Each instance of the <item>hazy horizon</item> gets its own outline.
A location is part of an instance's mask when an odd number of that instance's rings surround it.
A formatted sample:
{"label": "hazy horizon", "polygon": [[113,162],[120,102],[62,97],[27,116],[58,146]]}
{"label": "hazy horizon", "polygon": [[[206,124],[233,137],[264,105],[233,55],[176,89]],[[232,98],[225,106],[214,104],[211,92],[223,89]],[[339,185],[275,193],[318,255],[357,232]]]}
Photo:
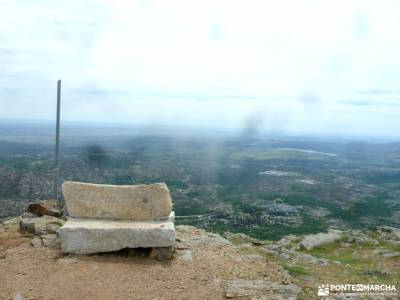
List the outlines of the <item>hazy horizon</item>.
{"label": "hazy horizon", "polygon": [[[390,136],[359,135],[325,134],[296,133],[282,132],[277,131],[273,132],[265,132],[259,127],[239,127],[235,128],[227,127],[218,127],[187,125],[186,126],[180,125],[150,124],[140,124],[124,122],[116,123],[118,122],[72,121],[61,121],[61,141],[65,136],[66,133],[70,139],[74,134],[90,136],[94,131],[99,136],[99,130],[105,130],[104,134],[113,137],[120,135],[125,136],[149,136],[154,135],[184,137],[192,137],[211,136],[231,138],[255,139],[281,139],[325,141],[340,142],[358,142],[381,143],[396,143],[400,142],[400,137]],[[49,142],[53,142],[52,136],[55,135],[55,120],[11,119],[0,119],[0,140],[6,140],[7,136],[14,140],[15,131],[5,130],[4,126],[8,125],[23,135],[27,129],[30,133],[31,137],[44,135],[39,129],[45,130],[47,136],[51,136]]]}

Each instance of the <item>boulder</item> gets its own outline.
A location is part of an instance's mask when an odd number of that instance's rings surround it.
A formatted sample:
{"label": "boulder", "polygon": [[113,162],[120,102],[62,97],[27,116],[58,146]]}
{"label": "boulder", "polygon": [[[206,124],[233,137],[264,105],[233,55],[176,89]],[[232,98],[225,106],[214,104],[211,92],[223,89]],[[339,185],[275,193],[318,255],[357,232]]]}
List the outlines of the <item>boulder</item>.
{"label": "boulder", "polygon": [[162,248],[173,247],[175,243],[175,231],[174,224],[170,219],[158,221],[136,221],[114,220],[84,219],[69,219],[64,226],[60,228],[59,233],[61,240],[61,249],[63,253],[86,254],[115,251],[126,248]]}
{"label": "boulder", "polygon": [[69,215],[74,218],[127,220],[138,221],[168,219],[172,211],[172,201],[169,190],[165,183],[159,183],[147,185],[104,185],[74,182],[65,182],[62,187],[65,202]]}
{"label": "boulder", "polygon": [[326,233],[321,233],[308,235],[304,237],[300,244],[299,244],[301,249],[305,249],[310,250],[316,247],[319,247],[339,240],[342,239],[342,232],[337,230],[331,230]]}

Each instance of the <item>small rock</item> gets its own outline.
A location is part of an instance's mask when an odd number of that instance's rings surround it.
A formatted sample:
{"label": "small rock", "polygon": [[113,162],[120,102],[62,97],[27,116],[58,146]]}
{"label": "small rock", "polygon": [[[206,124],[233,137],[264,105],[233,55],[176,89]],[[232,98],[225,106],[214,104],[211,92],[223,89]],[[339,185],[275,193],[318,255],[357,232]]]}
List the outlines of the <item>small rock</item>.
{"label": "small rock", "polygon": [[35,230],[35,223],[36,223],[38,218],[24,218],[20,220],[19,225],[20,231],[29,233],[33,233]]}
{"label": "small rock", "polygon": [[21,293],[17,292],[14,294],[12,299],[15,300],[22,300],[23,299]]}
{"label": "small rock", "polygon": [[329,264],[329,260],[327,259],[319,259],[319,261],[318,261],[320,265],[325,266],[327,266]]}
{"label": "small rock", "polygon": [[232,242],[236,244],[251,243],[251,244],[259,246],[265,244],[265,242],[261,241],[246,235],[242,233],[238,233],[224,232],[222,235],[223,237]]}
{"label": "small rock", "polygon": [[77,258],[73,257],[64,256],[57,260],[57,263],[62,264],[76,264],[80,261]]}
{"label": "small rock", "polygon": [[391,258],[396,257],[400,257],[400,252],[392,252],[384,254],[384,257]]}
{"label": "small rock", "polygon": [[265,262],[265,258],[262,256],[254,254],[247,254],[245,255],[240,255],[244,258],[252,262],[257,262],[257,261],[261,262]]}
{"label": "small rock", "polygon": [[34,248],[38,248],[43,246],[43,243],[40,237],[38,236],[34,236],[31,241],[31,244]]}
{"label": "small rock", "polygon": [[295,258],[296,260],[296,261],[313,265],[319,263],[319,259],[314,256],[308,254],[298,253]]}
{"label": "small rock", "polygon": [[153,247],[150,253],[150,257],[155,258],[160,261],[172,260],[174,249],[173,247],[158,247],[160,248],[155,247],[154,249]]}
{"label": "small rock", "polygon": [[46,234],[41,236],[43,244],[46,247],[55,248],[59,248],[60,246],[60,241],[57,235],[58,234]]}
{"label": "small rock", "polygon": [[35,218],[39,217],[37,215],[27,211],[26,211],[24,212],[19,216],[23,219],[26,218]]}
{"label": "small rock", "polygon": [[347,248],[351,246],[352,245],[348,242],[342,242],[340,243],[341,247]]}
{"label": "small rock", "polygon": [[192,251],[190,250],[184,249],[186,250],[176,250],[176,253],[178,257],[185,261],[189,261],[188,262],[192,261],[193,257],[192,255]]}
{"label": "small rock", "polygon": [[387,226],[379,226],[378,225],[377,230],[380,234],[380,236],[379,237],[384,240],[391,240],[400,241],[400,229],[398,228]]}
{"label": "small rock", "polygon": [[49,233],[57,233],[58,229],[63,225],[59,223],[52,222],[47,224],[46,225],[46,231]]}
{"label": "small rock", "polygon": [[370,243],[374,244],[378,243],[377,241],[359,230],[353,230],[348,233],[347,241],[348,243],[365,244]]}
{"label": "small rock", "polygon": [[382,248],[375,248],[377,249],[373,249],[371,252],[375,254],[380,254],[385,252],[386,251]]}
{"label": "small rock", "polygon": [[50,208],[47,213],[47,215],[52,216],[59,218],[62,217],[63,214],[61,210],[56,208]]}
{"label": "small rock", "polygon": [[382,253],[382,256],[388,258],[400,257],[400,252],[385,252],[387,253]]}
{"label": "small rock", "polygon": [[241,279],[235,278],[235,279],[227,281],[225,285],[225,291],[227,299],[266,299],[282,299],[292,300],[297,299],[297,296],[301,290],[298,286],[291,284],[289,285],[276,282],[261,280],[262,279],[253,280]]}
{"label": "small rock", "polygon": [[[39,218],[24,218],[19,221],[20,229],[23,232],[33,233],[37,235],[43,235],[49,233],[53,233],[56,226],[57,225],[59,225],[57,229],[62,226],[65,222],[64,220],[54,217],[45,215]],[[48,231],[48,225],[50,224],[54,224],[49,227],[49,232]]]}
{"label": "small rock", "polygon": [[205,230],[196,228],[196,227],[185,225],[179,225],[175,227],[179,238],[179,233],[188,233],[192,235],[184,239],[186,243],[191,246],[202,246],[221,247],[227,245],[232,245],[231,242],[224,238],[219,234],[206,232]]}
{"label": "small rock", "polygon": [[3,224],[6,225],[12,225],[19,224],[19,223],[21,219],[21,217],[14,217],[16,218],[11,218],[3,221]]}
{"label": "small rock", "polygon": [[239,245],[238,244],[239,249],[247,251],[249,250],[253,250],[254,249],[254,245],[251,243],[244,243]]}
{"label": "small rock", "polygon": [[57,217],[61,217],[62,214],[60,210],[54,207],[50,206],[51,201],[42,201],[38,202],[30,203],[28,207],[28,211],[38,216],[43,216],[45,215]]}
{"label": "small rock", "polygon": [[387,226],[378,226],[377,229],[379,231],[390,233],[394,232],[398,230],[400,229],[398,229],[393,227]]}
{"label": "small rock", "polygon": [[46,214],[49,208],[48,205],[42,202],[35,202],[28,205],[28,211],[39,216],[42,216]]}
{"label": "small rock", "polygon": [[281,258],[284,260],[290,260],[291,258],[291,256],[287,253],[280,253],[279,257],[280,255],[280,259]]}
{"label": "small rock", "polygon": [[176,240],[176,242],[175,249],[180,250],[185,250],[190,249],[190,245],[184,241],[182,240]]}
{"label": "small rock", "polygon": [[277,251],[273,249],[267,248],[269,247],[263,246],[265,247],[260,247],[259,250],[268,255],[272,255],[277,256],[279,255],[279,251]]}
{"label": "small rock", "polygon": [[388,243],[395,246],[400,246],[400,241],[392,240],[388,240],[387,243]]}

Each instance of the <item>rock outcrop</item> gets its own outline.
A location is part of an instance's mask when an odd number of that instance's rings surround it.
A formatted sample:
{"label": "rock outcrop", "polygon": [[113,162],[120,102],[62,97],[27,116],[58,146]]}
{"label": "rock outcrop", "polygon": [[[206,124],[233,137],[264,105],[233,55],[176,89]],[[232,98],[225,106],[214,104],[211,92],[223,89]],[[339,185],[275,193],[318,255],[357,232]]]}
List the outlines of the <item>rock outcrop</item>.
{"label": "rock outcrop", "polygon": [[316,247],[322,246],[339,240],[342,238],[342,232],[337,230],[331,230],[326,233],[321,233],[308,235],[304,237],[302,241],[300,243],[300,248],[310,250]]}

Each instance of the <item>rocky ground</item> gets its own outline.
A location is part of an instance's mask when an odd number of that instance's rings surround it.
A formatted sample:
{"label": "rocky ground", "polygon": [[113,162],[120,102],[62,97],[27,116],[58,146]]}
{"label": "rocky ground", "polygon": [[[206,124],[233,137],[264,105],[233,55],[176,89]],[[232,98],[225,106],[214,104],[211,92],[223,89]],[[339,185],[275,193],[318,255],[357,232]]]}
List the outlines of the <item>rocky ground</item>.
{"label": "rocky ground", "polygon": [[223,235],[234,243],[242,252],[260,255],[282,266],[291,276],[292,282],[301,287],[303,291],[297,296],[301,299],[317,299],[316,288],[322,284],[383,284],[394,285],[398,288],[396,295],[391,295],[384,298],[378,295],[366,297],[357,297],[349,298],[333,295],[324,299],[399,299],[400,281],[400,229],[386,226],[381,226],[370,230],[351,230],[345,231],[333,230],[323,233],[301,236],[287,236],[278,241],[259,241],[242,234],[227,233]]}
{"label": "rocky ground", "polygon": [[121,251],[117,253],[84,256],[74,255],[62,255],[57,247],[46,247],[42,244],[34,242],[38,236],[34,234],[21,233],[16,222],[12,221],[2,225],[0,232],[0,299],[149,299],[223,299],[227,298],[246,299],[295,299],[301,288],[291,283],[291,278],[284,269],[273,261],[268,261],[262,256],[244,254],[241,250],[219,235],[208,233],[191,226],[177,226],[177,244],[175,256],[172,261],[162,262],[146,257],[146,252]]}
{"label": "rocky ground", "polygon": [[[177,226],[177,242],[174,257],[171,261],[160,262],[148,256],[146,249],[135,251],[126,249],[118,252],[98,255],[62,255],[58,247],[57,228],[62,225],[62,220],[53,216],[43,216],[25,215],[23,219],[19,218],[10,220],[0,225],[0,299],[227,299],[318,299],[316,292],[319,284],[353,283],[394,284],[400,288],[400,229],[384,226],[369,230],[330,231],[314,235],[300,236],[288,236],[278,241],[260,241],[241,234],[226,233],[222,236],[189,226]],[[326,299],[337,299],[341,297],[330,296]],[[386,299],[398,299],[396,295]]]}

